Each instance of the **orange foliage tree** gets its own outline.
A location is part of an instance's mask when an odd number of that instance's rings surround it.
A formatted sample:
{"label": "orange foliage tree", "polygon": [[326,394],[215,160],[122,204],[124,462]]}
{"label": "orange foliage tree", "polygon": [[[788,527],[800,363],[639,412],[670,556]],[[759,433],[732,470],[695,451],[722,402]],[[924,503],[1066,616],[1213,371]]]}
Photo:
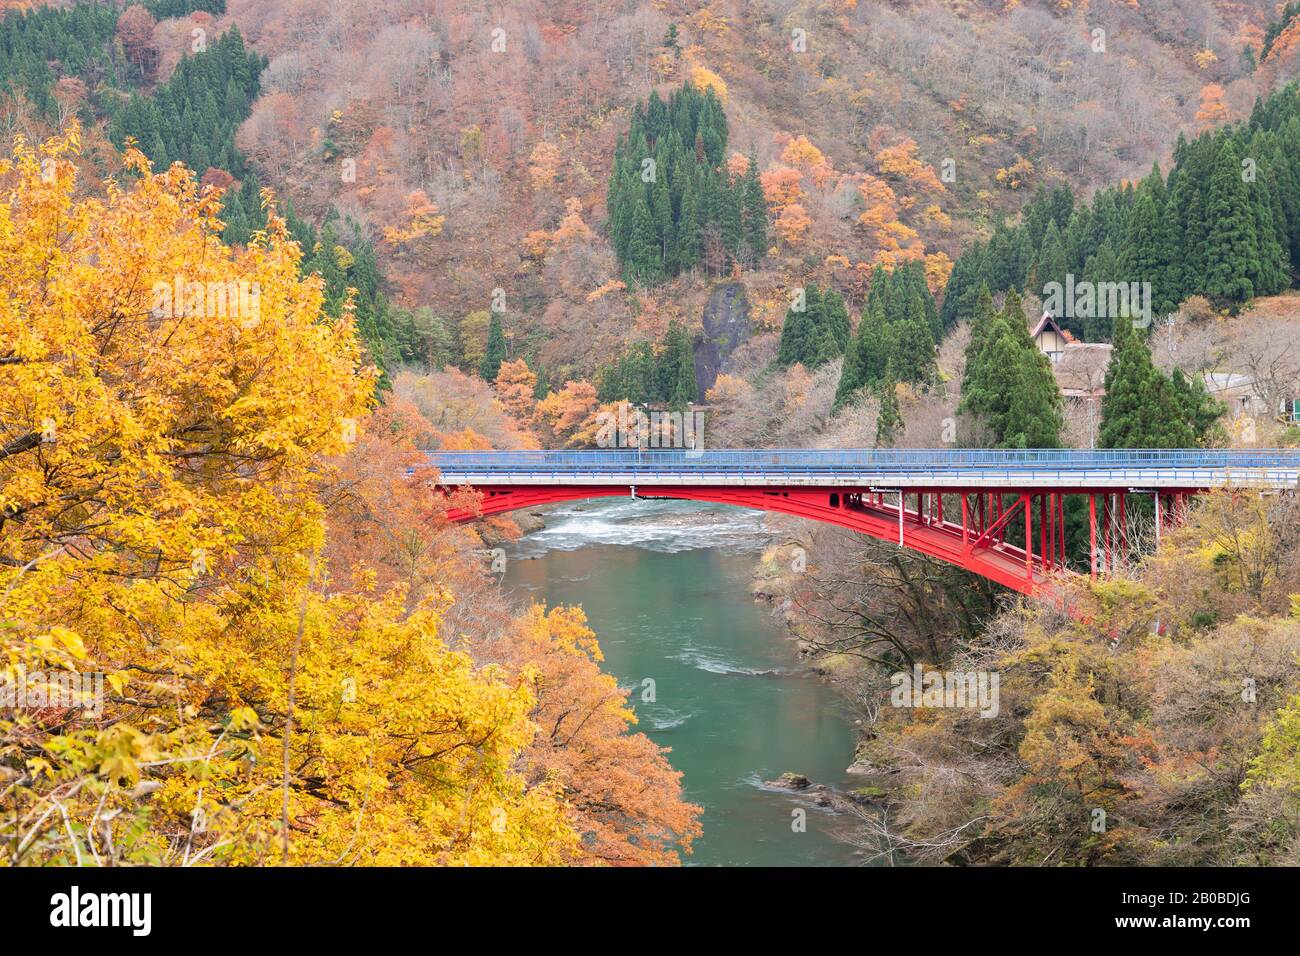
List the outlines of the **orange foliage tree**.
{"label": "orange foliage tree", "polygon": [[392,246],[402,246],[419,238],[436,236],[441,233],[446,217],[440,214],[437,205],[431,202],[425,192],[417,189],[407,195],[400,225],[390,226],[384,230],[385,241]]}
{"label": "orange foliage tree", "polygon": [[761,174],[760,179],[765,198],[774,215],[778,215],[790,205],[803,202],[805,195],[802,185],[802,175],[798,170],[788,166],[775,166]]}
{"label": "orange foliage tree", "polygon": [[822,188],[834,175],[830,162],[821,151],[805,136],[801,135],[790,140],[783,151],[781,157],[782,164],[807,170],[815,186]]}
{"label": "orange foliage tree", "polygon": [[570,380],[560,390],[554,391],[537,404],[535,416],[538,422],[549,428],[554,438],[563,444],[578,445],[588,444],[594,438],[596,430],[596,414],[599,408],[596,387],[587,380],[576,381]]}
{"label": "orange foliage tree", "polygon": [[569,197],[566,201],[565,206],[566,212],[553,236],[556,243],[563,245],[568,245],[577,242],[590,240],[594,238],[594,234],[582,217],[582,201],[576,197]]}
{"label": "orange foliage tree", "polygon": [[534,393],[537,382],[536,375],[529,369],[525,359],[503,362],[494,385],[496,391],[502,403],[510,414],[524,427],[533,420],[536,404]]}
{"label": "orange foliage tree", "polygon": [[918,147],[915,141],[910,138],[906,138],[895,145],[881,149],[875,156],[881,175],[901,177],[924,190],[935,191],[943,191],[944,187],[931,167],[922,162],[917,155]]}
{"label": "orange foliage tree", "polygon": [[[580,609],[533,607],[518,615],[509,607],[474,545],[477,528],[510,535],[518,529],[497,525],[453,526],[444,521],[447,507],[476,508],[478,495],[465,489],[448,499],[434,489],[420,451],[434,427],[411,402],[395,395],[371,417],[370,428],[337,466],[337,477],[328,494],[331,533],[327,550],[332,580],[354,586],[401,587],[412,607],[443,594],[455,599],[444,603],[443,622],[461,636],[473,658],[501,667],[535,689],[536,696],[529,717],[537,731],[518,759],[521,772],[529,786],[560,785],[568,821],[582,839],[570,862],[613,865],[672,865],[700,832],[698,808],[682,800],[680,777],[668,764],[665,751],[632,729],[636,719],[615,679],[601,671],[602,652]],[[504,363],[498,381],[531,379],[522,362]]]}
{"label": "orange foliage tree", "polygon": [[813,223],[801,204],[795,203],[786,207],[778,217],[774,225],[775,232],[782,241],[789,245],[797,245],[803,243]]}
{"label": "orange foliage tree", "polygon": [[1206,128],[1218,126],[1226,123],[1228,116],[1227,106],[1224,99],[1225,91],[1221,85],[1216,83],[1209,83],[1202,87],[1200,94],[1200,104],[1195,117],[1196,121]]}
{"label": "orange foliage tree", "polygon": [[700,834],[700,808],[681,800],[680,775],[669,766],[664,750],[643,735],[627,732],[637,720],[628,705],[628,693],[599,668],[603,656],[581,608],[545,608],[535,605],[517,620],[512,632],[487,647],[515,666],[537,668],[538,701],[531,715],[541,730],[522,758],[529,780],[560,779],[586,854],[595,862],[616,865],[675,865],[679,848],[689,853],[691,841]]}
{"label": "orange foliage tree", "polygon": [[530,156],[529,165],[529,174],[532,185],[535,190],[544,190],[550,188],[555,182],[561,166],[562,155],[558,147],[551,143],[542,141],[535,146]]}

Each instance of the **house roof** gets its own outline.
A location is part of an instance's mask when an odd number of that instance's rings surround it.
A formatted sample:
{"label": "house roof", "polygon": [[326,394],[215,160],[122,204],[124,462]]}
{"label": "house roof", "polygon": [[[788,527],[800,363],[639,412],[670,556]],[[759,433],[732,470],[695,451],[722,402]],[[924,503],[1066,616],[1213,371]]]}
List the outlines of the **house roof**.
{"label": "house roof", "polygon": [[1063,393],[1070,397],[1100,396],[1103,392],[1106,372],[1111,358],[1112,346],[1108,343],[1075,343],[1068,344],[1052,367]]}
{"label": "house roof", "polygon": [[1236,388],[1247,388],[1253,385],[1253,380],[1249,375],[1231,372],[1205,372],[1204,379],[1210,391],[1221,391]]}
{"label": "house roof", "polygon": [[1037,338],[1045,329],[1049,328],[1064,339],[1067,343],[1073,343],[1076,341],[1072,335],[1057,324],[1050,312],[1045,310],[1042,316],[1031,331],[1031,338]]}

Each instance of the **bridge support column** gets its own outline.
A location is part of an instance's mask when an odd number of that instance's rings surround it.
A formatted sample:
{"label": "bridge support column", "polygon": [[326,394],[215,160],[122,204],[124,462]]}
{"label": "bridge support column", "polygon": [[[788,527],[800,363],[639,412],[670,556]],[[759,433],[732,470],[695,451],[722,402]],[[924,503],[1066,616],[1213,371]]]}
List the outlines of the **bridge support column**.
{"label": "bridge support column", "polygon": [[1097,553],[1097,521],[1096,494],[1092,492],[1089,496],[1090,563],[1090,574],[1092,581],[1096,580],[1098,568]]}
{"label": "bridge support column", "polygon": [[1048,552],[1044,558],[1049,571],[1055,571],[1057,557],[1056,495],[1048,493],[1046,497],[1047,507],[1047,528]]}
{"label": "bridge support column", "polygon": [[1112,558],[1114,537],[1113,520],[1113,493],[1107,492],[1103,499],[1103,525],[1102,572],[1109,573],[1112,569]]}
{"label": "bridge support column", "polygon": [[1062,568],[1065,567],[1067,556],[1067,541],[1066,524],[1064,506],[1064,495],[1057,493],[1057,503],[1059,520],[1058,524],[1060,537],[1059,562]]}
{"label": "bridge support column", "polygon": [[1127,561],[1127,544],[1126,507],[1126,496],[1124,491],[1117,492],[1119,513],[1119,543],[1120,551],[1118,556],[1119,560]]}
{"label": "bridge support column", "polygon": [[1048,542],[1048,551],[1046,557],[1047,566],[1054,571],[1057,563],[1058,544],[1057,511],[1057,494],[1049,493],[1046,497],[1048,512],[1046,527]]}
{"label": "bridge support column", "polygon": [[1027,580],[1032,580],[1033,574],[1033,548],[1032,505],[1031,497],[1027,494],[1022,497],[1025,522],[1025,564]]}
{"label": "bridge support column", "polygon": [[1048,544],[1047,494],[1039,494],[1038,499],[1038,509],[1040,557],[1043,562],[1045,571],[1048,567],[1048,555],[1049,551]]}

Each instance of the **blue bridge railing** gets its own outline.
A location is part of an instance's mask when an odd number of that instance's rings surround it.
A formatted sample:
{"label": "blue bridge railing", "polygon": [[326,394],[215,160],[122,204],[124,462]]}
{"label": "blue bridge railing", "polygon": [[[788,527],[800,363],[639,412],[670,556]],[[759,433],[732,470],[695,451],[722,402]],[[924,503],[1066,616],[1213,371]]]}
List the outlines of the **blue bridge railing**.
{"label": "blue bridge railing", "polygon": [[1016,450],[964,449],[715,449],[703,450],[571,450],[467,452],[427,452],[428,460],[449,478],[466,477],[503,479],[507,476],[557,478],[617,474],[647,481],[657,476],[728,475],[794,477],[803,475],[904,474],[931,473],[938,477],[955,472],[1014,477],[1018,474],[1055,475],[1066,479],[1073,473],[1157,474],[1168,479],[1191,473],[1266,474],[1275,482],[1300,472],[1300,449],[1161,449],[1113,450],[1044,449]]}
{"label": "blue bridge railing", "polygon": [[933,468],[1064,468],[1085,470],[1115,468],[1300,468],[1300,449],[1126,449],[1104,450],[1055,449],[1002,450],[998,449],[713,449],[700,452],[685,450],[557,450],[462,452],[427,451],[431,464],[455,471],[470,471],[660,469],[676,472],[684,470],[727,470],[760,471],[768,468],[822,470],[831,469],[866,470]]}

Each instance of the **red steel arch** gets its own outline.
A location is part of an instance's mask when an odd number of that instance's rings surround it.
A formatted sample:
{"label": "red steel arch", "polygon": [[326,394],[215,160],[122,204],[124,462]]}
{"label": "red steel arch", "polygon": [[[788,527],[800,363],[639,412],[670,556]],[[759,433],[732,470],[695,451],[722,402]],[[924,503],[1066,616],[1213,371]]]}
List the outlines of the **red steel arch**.
{"label": "red steel arch", "polygon": [[[835,525],[903,546],[965,569],[1024,594],[1039,594],[1053,575],[1064,573],[1065,538],[1063,492],[1011,488],[995,489],[909,488],[902,497],[898,491],[847,487],[655,485],[641,488],[641,497],[699,501],[780,513]],[[482,496],[480,510],[450,509],[448,520],[462,522],[515,510],[589,498],[634,496],[637,489],[630,485],[493,485],[477,489]],[[1117,512],[1111,500],[1116,498],[1122,515],[1123,492],[1070,489],[1091,496],[1093,574],[1121,547],[1113,518]],[[1161,511],[1179,512],[1188,492],[1160,493]],[[1013,525],[1023,529],[1027,548],[1007,543],[1004,535]],[[944,496],[960,498],[960,515],[943,516]],[[1103,536],[1105,547],[1098,549],[1097,505],[1102,497]]]}

